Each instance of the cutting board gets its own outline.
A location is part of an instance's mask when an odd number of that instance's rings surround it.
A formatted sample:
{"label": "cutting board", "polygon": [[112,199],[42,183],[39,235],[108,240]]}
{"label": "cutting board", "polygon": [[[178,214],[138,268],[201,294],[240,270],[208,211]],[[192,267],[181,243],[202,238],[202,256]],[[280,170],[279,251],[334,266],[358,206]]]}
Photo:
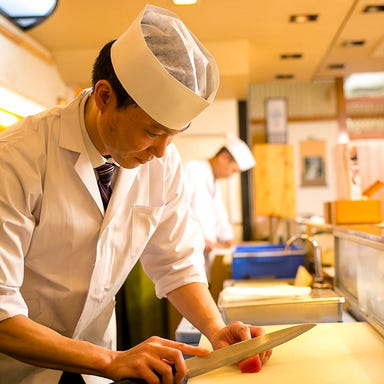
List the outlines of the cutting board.
{"label": "cutting board", "polygon": [[[264,384],[302,384],[306,383],[313,384],[384,384],[384,338],[368,324],[360,322],[352,323],[322,323],[297,338],[275,348],[271,358],[259,373],[241,373],[236,365],[224,367],[196,377],[189,380],[187,384],[247,384],[251,383]],[[287,326],[265,326],[265,331],[270,332]],[[209,346],[207,339],[202,338],[200,345]]]}

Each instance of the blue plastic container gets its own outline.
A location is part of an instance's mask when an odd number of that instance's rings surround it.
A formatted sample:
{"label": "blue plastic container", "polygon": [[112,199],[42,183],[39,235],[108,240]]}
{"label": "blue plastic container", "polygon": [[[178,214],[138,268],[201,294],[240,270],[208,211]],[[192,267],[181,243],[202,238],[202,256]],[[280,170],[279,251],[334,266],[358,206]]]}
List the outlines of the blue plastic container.
{"label": "blue plastic container", "polygon": [[268,278],[294,278],[299,266],[304,264],[305,250],[292,246],[289,250],[285,250],[285,244],[264,244],[262,245],[244,245],[235,247],[232,260],[232,279],[239,279]]}

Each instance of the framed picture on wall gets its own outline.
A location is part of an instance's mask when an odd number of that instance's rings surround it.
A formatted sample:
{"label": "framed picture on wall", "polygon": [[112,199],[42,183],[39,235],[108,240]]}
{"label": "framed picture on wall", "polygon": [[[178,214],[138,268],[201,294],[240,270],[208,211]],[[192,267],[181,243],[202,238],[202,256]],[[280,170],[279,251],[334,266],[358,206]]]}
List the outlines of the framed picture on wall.
{"label": "framed picture on wall", "polygon": [[326,145],[325,141],[321,140],[309,140],[300,142],[301,172],[301,185],[305,187],[306,186],[326,186],[325,157]]}
{"label": "framed picture on wall", "polygon": [[277,98],[267,98],[265,101],[265,109],[266,125],[267,139],[268,143],[283,144],[287,143],[287,99],[283,97],[279,97]]}

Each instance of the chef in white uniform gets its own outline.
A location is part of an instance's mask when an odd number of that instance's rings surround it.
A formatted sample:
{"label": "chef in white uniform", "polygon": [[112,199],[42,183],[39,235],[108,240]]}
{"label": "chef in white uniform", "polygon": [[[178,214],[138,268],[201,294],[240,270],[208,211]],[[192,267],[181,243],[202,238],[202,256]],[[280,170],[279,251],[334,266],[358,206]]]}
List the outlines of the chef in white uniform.
{"label": "chef in white uniform", "polygon": [[224,247],[225,248],[231,247],[234,243],[234,232],[224,203],[222,197],[219,182],[220,179],[227,179],[235,174],[246,171],[254,167],[256,163],[253,155],[246,143],[234,135],[228,134],[222,147],[211,158],[204,160],[194,160],[186,162],[185,167],[187,184],[188,188],[190,205],[193,213],[199,222],[202,228],[205,240],[205,256],[206,270],[209,277],[210,267],[213,261],[214,254],[213,250]]}
{"label": "chef in white uniform", "polygon": [[[114,297],[138,259],[154,283],[158,297],[167,297],[179,311],[207,336],[215,348],[259,335],[263,330],[238,323],[226,327],[208,291],[202,255],[204,244],[198,225],[190,218],[179,156],[171,142],[173,137],[187,128],[191,120],[212,103],[218,86],[218,72],[214,59],[172,12],[148,4],[123,35],[103,48],[94,66],[92,90],[86,90],[65,108],[59,107],[26,119],[5,131],[0,137],[1,180],[0,185],[0,384],[46,384],[59,383],[106,383],[126,377],[142,378],[149,383],[159,383],[159,374],[163,383],[181,382],[186,373],[183,354],[205,354],[206,350],[159,338],[152,338],[126,351],[115,351],[115,336]],[[112,196],[106,211],[103,206],[94,169],[108,160],[117,163],[112,182]],[[177,370],[174,378],[171,365]]]}

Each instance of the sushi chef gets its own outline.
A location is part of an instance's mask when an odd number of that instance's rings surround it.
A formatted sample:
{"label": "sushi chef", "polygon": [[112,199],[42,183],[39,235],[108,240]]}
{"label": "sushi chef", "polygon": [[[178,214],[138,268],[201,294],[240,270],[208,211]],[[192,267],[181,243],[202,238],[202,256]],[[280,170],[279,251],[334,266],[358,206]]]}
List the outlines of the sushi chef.
{"label": "sushi chef", "polygon": [[234,175],[248,170],[254,167],[256,162],[250,149],[246,143],[235,135],[228,134],[222,146],[217,150],[215,154],[208,159],[188,161],[185,165],[186,178],[187,182],[189,201],[191,209],[202,228],[205,240],[205,251],[204,249],[207,276],[210,276],[210,268],[213,261],[214,253],[212,251],[218,248],[228,248],[234,245],[234,230],[224,203],[222,198],[219,180],[228,179]]}
{"label": "sushi chef", "polygon": [[[187,371],[182,354],[205,355],[205,349],[154,336],[128,350],[116,351],[115,296],[136,262],[140,261],[145,271],[154,283],[158,297],[165,297],[218,348],[262,334],[262,329],[238,322],[225,326],[207,288],[203,258],[204,240],[197,224],[190,216],[179,156],[171,142],[174,137],[188,128],[192,120],[212,103],[218,87],[218,72],[214,59],[177,16],[165,9],[148,4],[123,34],[115,41],[105,45],[94,63],[92,89],[83,91],[72,103],[24,119],[0,135],[1,180],[0,185],[0,384],[106,383],[125,378],[140,378],[151,384],[181,382]],[[270,352],[259,357],[266,362]]]}

